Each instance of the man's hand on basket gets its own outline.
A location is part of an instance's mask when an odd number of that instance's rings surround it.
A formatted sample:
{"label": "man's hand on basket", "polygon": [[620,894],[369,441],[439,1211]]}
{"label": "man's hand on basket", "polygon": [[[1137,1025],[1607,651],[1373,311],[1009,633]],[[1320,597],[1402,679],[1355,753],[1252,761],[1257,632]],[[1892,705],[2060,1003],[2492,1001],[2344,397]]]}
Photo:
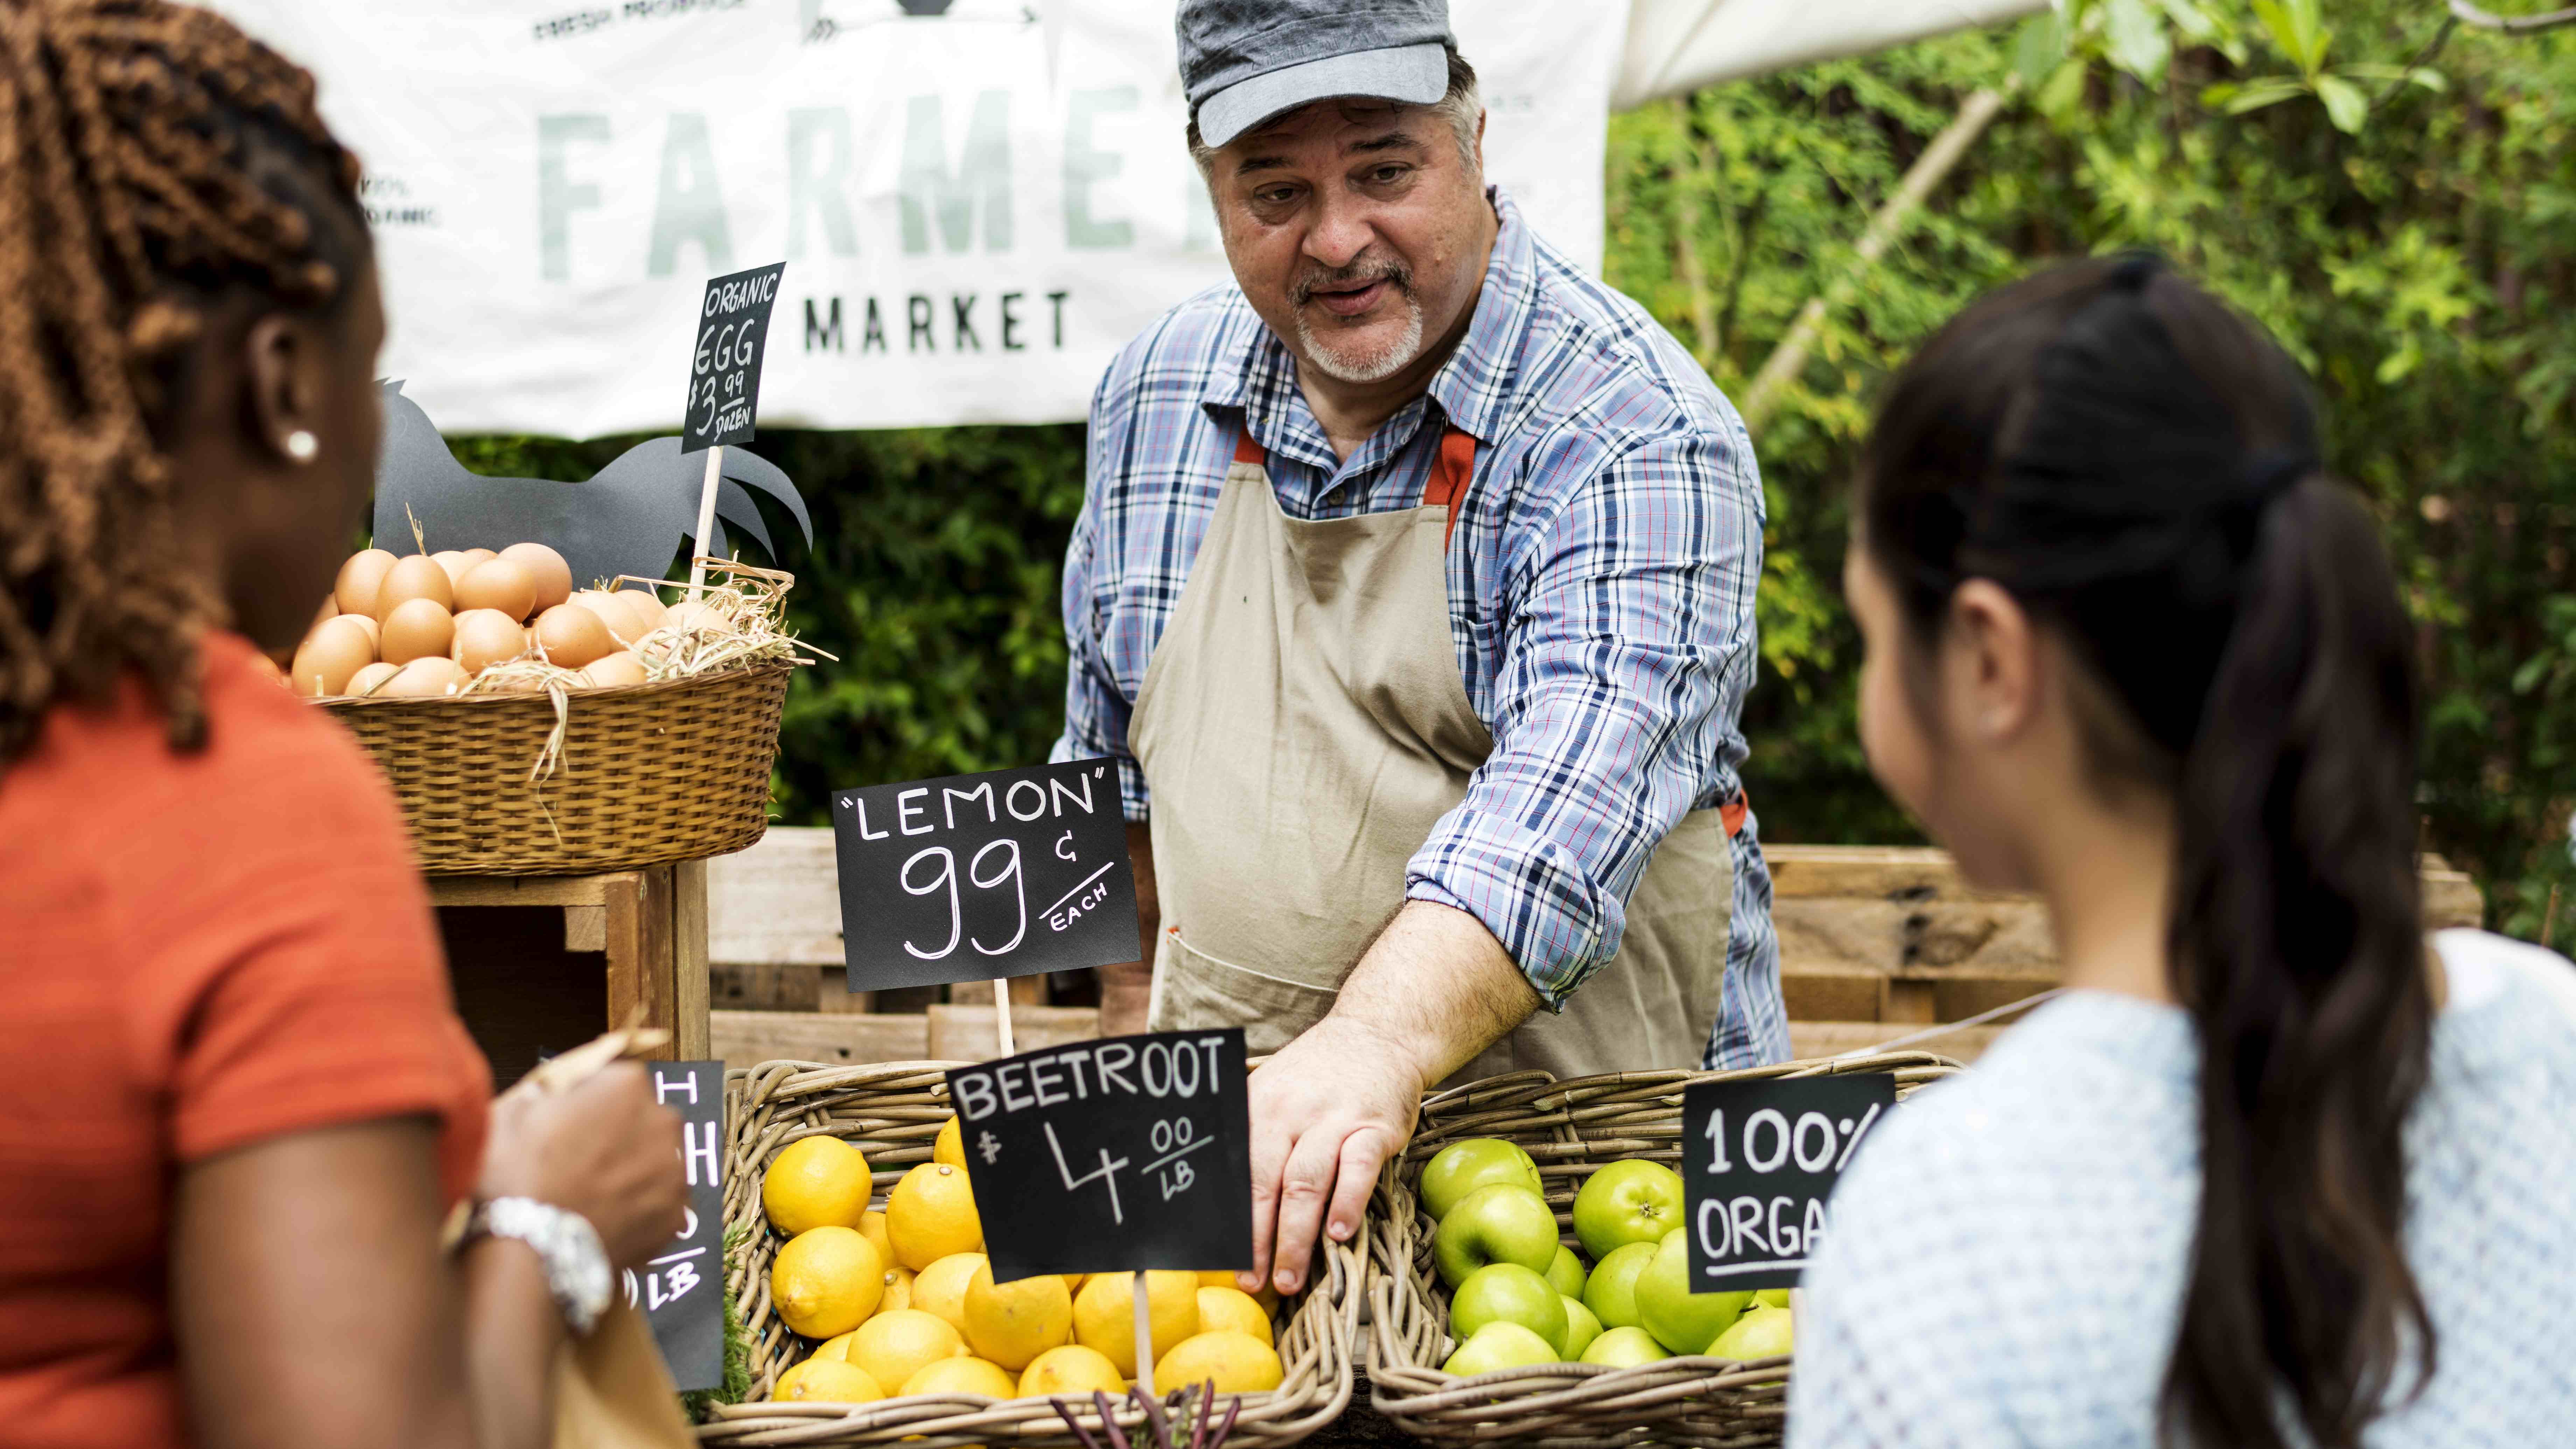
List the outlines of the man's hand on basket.
{"label": "man's hand on basket", "polygon": [[1255,1268],[1245,1283],[1256,1288],[1265,1277],[1284,1295],[1303,1288],[1320,1231],[1338,1243],[1352,1240],[1380,1170],[1410,1139],[1423,1093],[1518,1025],[1540,1000],[1499,943],[1473,915],[1418,900],[1407,904],[1373,943],[1342,988],[1333,1011],[1253,1073],[1249,1089]]}

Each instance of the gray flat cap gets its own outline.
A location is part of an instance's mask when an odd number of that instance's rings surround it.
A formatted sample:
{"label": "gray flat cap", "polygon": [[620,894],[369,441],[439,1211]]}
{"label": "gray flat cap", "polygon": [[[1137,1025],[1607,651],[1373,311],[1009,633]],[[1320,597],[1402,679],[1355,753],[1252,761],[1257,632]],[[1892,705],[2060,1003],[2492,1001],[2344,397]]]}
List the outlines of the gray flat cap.
{"label": "gray flat cap", "polygon": [[1177,13],[1180,70],[1203,143],[1218,148],[1273,117],[1318,100],[1351,95],[1420,105],[1436,102],[1447,92],[1446,48],[1454,46],[1445,0],[1182,0]]}

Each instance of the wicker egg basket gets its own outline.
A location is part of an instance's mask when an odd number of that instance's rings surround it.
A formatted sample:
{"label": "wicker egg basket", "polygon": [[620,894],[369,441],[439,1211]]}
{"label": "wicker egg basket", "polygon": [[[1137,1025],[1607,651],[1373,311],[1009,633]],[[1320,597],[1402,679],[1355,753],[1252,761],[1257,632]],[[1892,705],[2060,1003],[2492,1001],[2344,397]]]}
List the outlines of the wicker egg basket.
{"label": "wicker egg basket", "polygon": [[1897,1077],[1899,1097],[1962,1068],[1951,1060],[1921,1051],[1789,1063],[1731,1073],[1663,1072],[1615,1074],[1560,1082],[1537,1072],[1495,1078],[1426,1099],[1418,1132],[1404,1155],[1385,1169],[1371,1202],[1368,1373],[1373,1407],[1410,1435],[1443,1444],[1543,1444],[1553,1449],[1643,1445],[1758,1446],[1779,1444],[1784,1436],[1790,1356],[1740,1363],[1693,1354],[1622,1369],[1563,1363],[1461,1378],[1439,1368],[1457,1345],[1449,1331],[1449,1294],[1438,1278],[1431,1252],[1433,1227],[1415,1195],[1420,1172],[1431,1156],[1458,1139],[1497,1137],[1517,1142],[1534,1158],[1570,1246],[1572,1198],[1593,1172],[1620,1159],[1648,1158],[1679,1167],[1683,1089],[1696,1082],[1889,1071]]}
{"label": "wicker egg basket", "polygon": [[[781,1240],[765,1221],[760,1198],[761,1177],[776,1154],[794,1141],[818,1134],[837,1136],[862,1150],[874,1170],[879,1203],[909,1167],[931,1159],[935,1135],[952,1113],[943,1074],[961,1063],[919,1062],[840,1066],[781,1061],[728,1073],[728,1113],[733,1125],[726,1175],[726,1287],[750,1338],[751,1400],[765,1400],[780,1374],[814,1349],[780,1322],[769,1297],[769,1270]],[[832,1446],[918,1444],[923,1449],[984,1445],[1079,1449],[1079,1442],[1048,1399],[997,1400],[973,1395],[915,1395],[855,1405],[761,1402],[717,1406],[697,1431],[704,1444]],[[1285,1375],[1278,1390],[1244,1395],[1228,1444],[1268,1449],[1300,1442],[1339,1416],[1353,1395],[1352,1351],[1362,1297],[1362,1260],[1351,1247],[1336,1246],[1311,1286],[1282,1306],[1275,1340]],[[1145,1417],[1131,1402],[1115,1414],[1122,1431],[1134,1431]],[[1099,1415],[1084,1406],[1079,1420],[1098,1437]]]}
{"label": "wicker egg basket", "polygon": [[777,662],[634,686],[567,692],[564,742],[549,772],[534,769],[558,723],[555,701],[546,693],[481,693],[443,698],[347,698],[321,702],[374,758],[397,792],[417,861],[426,874],[588,874],[712,856],[745,848],[762,837],[768,822],[771,768],[791,665]]}

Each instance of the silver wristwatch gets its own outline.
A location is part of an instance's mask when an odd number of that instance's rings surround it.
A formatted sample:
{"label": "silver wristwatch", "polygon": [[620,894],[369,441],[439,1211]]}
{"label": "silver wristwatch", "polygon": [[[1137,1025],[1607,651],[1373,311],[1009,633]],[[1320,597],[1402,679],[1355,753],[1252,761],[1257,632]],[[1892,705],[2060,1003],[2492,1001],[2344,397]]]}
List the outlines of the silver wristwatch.
{"label": "silver wristwatch", "polygon": [[477,1203],[468,1224],[464,1242],[486,1235],[516,1240],[530,1247],[538,1256],[555,1303],[575,1336],[586,1336],[611,1301],[615,1281],[602,1242],[593,1226],[582,1215],[526,1197],[503,1197]]}

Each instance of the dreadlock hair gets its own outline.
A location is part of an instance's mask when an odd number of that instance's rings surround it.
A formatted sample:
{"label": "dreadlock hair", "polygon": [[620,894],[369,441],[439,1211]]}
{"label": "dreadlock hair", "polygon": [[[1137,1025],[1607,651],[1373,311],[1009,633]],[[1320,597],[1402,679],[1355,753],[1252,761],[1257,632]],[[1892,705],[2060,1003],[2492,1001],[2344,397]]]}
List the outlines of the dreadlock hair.
{"label": "dreadlock hair", "polygon": [[197,635],[227,618],[223,599],[184,565],[168,444],[191,353],[218,306],[238,296],[280,311],[323,312],[344,298],[368,255],[357,162],[319,119],[313,77],[210,12],[159,0],[0,0],[0,769],[26,751],[54,703],[105,699],[128,669],[138,673],[164,713],[174,747],[197,746],[205,733],[196,662]]}

